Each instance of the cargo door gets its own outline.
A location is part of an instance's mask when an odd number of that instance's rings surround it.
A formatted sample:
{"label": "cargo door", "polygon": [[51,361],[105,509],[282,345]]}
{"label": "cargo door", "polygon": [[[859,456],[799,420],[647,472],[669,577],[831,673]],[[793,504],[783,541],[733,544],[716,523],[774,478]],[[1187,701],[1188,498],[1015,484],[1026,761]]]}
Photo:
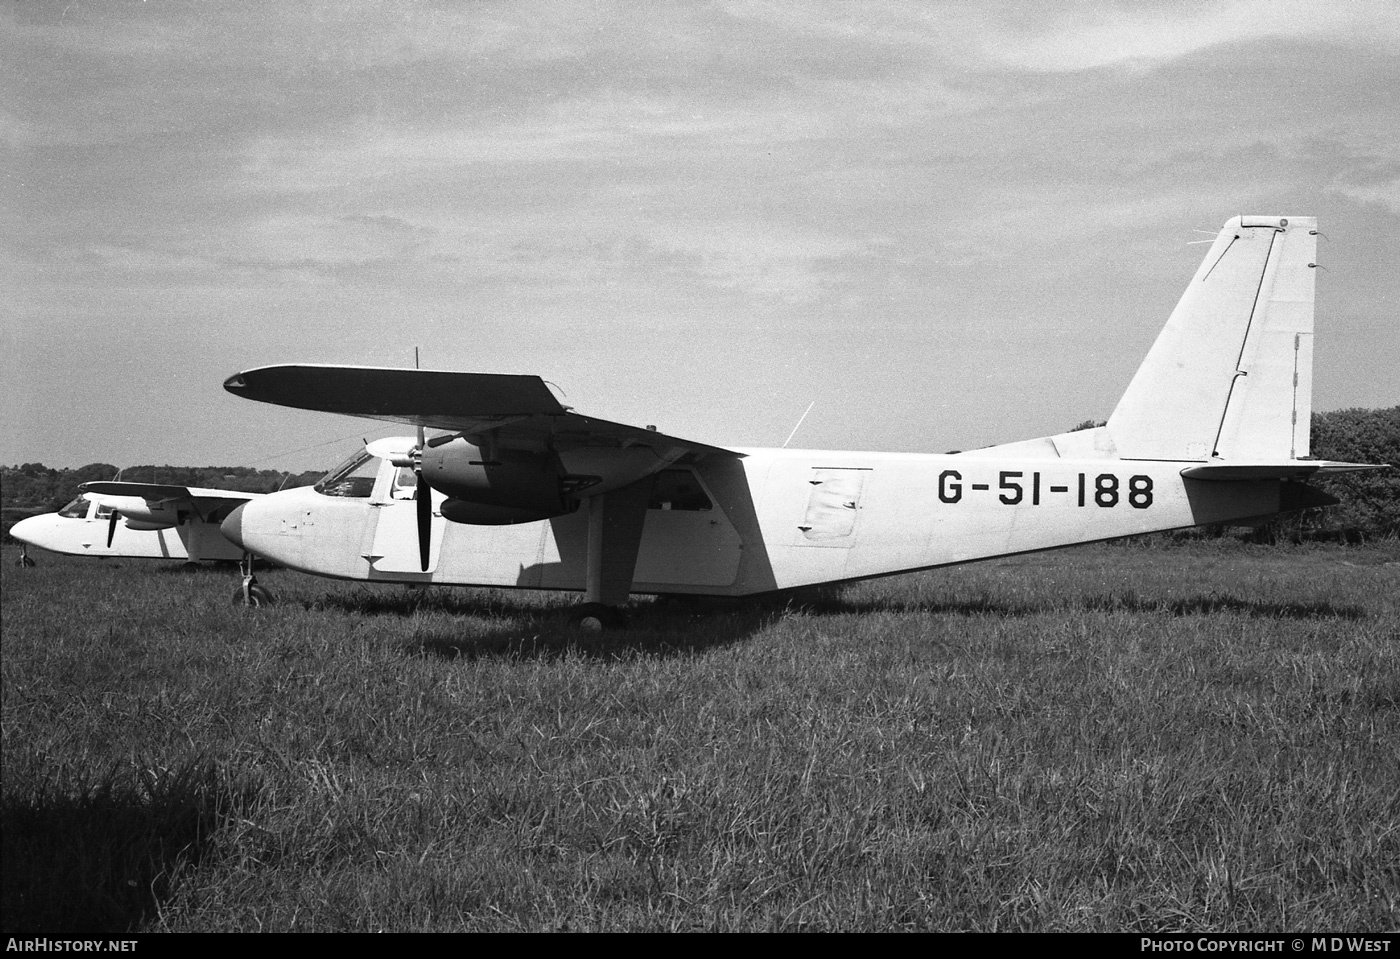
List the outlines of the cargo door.
{"label": "cargo door", "polygon": [[850,468],[814,468],[808,482],[811,487],[805,512],[794,541],[794,545],[836,548],[850,548],[855,541],[862,496],[870,470]]}

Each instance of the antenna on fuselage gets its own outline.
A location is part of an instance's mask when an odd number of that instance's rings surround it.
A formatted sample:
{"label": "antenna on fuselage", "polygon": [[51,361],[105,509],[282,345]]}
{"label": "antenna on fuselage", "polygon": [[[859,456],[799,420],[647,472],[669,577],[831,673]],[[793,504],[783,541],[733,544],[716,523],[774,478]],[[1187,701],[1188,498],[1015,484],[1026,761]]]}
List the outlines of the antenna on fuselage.
{"label": "antenna on fuselage", "polygon": [[784,443],[782,444],[782,448],[786,448],[815,404],[815,400],[813,400],[804,412]]}

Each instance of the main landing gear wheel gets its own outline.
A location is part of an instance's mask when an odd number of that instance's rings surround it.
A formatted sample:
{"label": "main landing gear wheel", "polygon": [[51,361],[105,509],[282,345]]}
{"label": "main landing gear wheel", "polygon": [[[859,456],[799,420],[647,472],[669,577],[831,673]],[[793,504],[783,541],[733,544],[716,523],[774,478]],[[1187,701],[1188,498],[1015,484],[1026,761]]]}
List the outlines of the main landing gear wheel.
{"label": "main landing gear wheel", "polygon": [[25,553],[22,551],[15,564],[20,568],[33,568],[37,565],[35,561]]}
{"label": "main landing gear wheel", "polygon": [[254,583],[246,587],[240,586],[234,593],[231,600],[233,605],[243,605],[254,608],[272,606],[275,602],[273,595],[267,588],[259,584]]}
{"label": "main landing gear wheel", "polygon": [[625,622],[624,618],[618,608],[599,603],[584,603],[571,611],[569,619],[574,626],[584,632],[597,633],[623,626]]}

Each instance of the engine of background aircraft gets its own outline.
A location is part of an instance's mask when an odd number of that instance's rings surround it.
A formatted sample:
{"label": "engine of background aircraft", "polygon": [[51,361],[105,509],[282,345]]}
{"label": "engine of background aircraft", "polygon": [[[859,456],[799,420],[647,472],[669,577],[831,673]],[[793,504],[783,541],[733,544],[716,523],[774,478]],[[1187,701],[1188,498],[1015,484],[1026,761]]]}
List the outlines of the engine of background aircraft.
{"label": "engine of background aircraft", "polygon": [[104,504],[115,508],[121,515],[127,527],[134,530],[150,531],[174,528],[179,524],[179,514],[174,508],[159,506],[153,506],[140,497],[116,496],[107,495],[101,500]]}

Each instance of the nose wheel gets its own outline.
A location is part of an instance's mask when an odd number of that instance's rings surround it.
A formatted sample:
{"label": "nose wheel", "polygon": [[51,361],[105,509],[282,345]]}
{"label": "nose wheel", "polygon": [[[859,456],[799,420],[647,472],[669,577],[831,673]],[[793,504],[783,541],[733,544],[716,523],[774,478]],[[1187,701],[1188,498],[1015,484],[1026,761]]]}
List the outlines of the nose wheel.
{"label": "nose wheel", "polygon": [[255,556],[245,552],[240,562],[240,570],[242,574],[242,583],[232,596],[232,604],[255,608],[272,606],[275,601],[272,593],[265,587],[257,583],[254,571]]}

